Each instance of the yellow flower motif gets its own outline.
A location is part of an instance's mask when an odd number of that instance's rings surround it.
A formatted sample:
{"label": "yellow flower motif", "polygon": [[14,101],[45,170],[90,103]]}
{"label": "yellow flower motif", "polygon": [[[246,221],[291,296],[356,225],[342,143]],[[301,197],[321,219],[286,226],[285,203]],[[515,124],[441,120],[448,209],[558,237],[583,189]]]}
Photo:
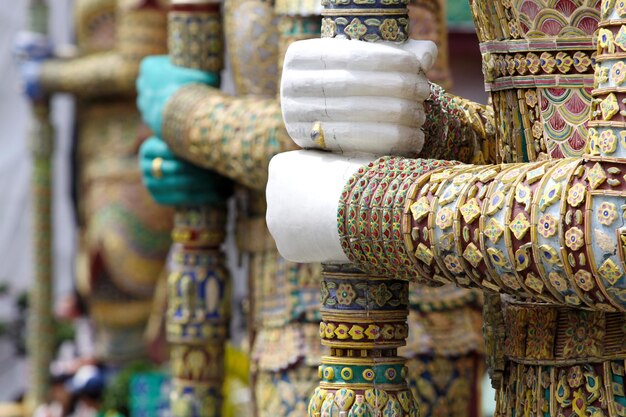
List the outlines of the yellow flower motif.
{"label": "yellow flower motif", "polygon": [[544,192],[541,199],[540,198],[539,206],[542,211],[547,207],[553,204],[560,198],[561,184],[557,182],[549,186]]}
{"label": "yellow flower motif", "polygon": [[370,369],[367,369],[363,371],[362,376],[366,381],[370,381],[374,380],[375,376],[375,374],[374,370]]}
{"label": "yellow flower motif", "polygon": [[578,227],[574,227],[570,229],[565,233],[565,243],[567,247],[574,251],[579,250],[584,244],[584,234]]}
{"label": "yellow flower motif", "polygon": [[453,213],[451,209],[447,207],[439,210],[436,217],[436,225],[440,228],[444,230],[452,226],[453,222]]}
{"label": "yellow flower motif", "polygon": [[611,93],[601,102],[600,107],[602,112],[602,116],[605,121],[610,120],[613,116],[619,112],[619,105],[616,97],[614,93]]}
{"label": "yellow flower motif", "polygon": [[599,139],[597,143],[599,148],[602,153],[609,154],[615,152],[617,145],[617,139],[613,131],[609,129],[610,130],[605,130],[599,135]]}
{"label": "yellow flower motif", "polygon": [[576,283],[579,287],[585,291],[589,291],[595,287],[595,283],[594,283],[592,275],[588,271],[584,270],[579,270],[574,274],[574,278]]}
{"label": "yellow flower motif", "polygon": [[622,85],[624,81],[626,78],[626,65],[625,63],[621,61],[617,61],[616,63],[612,65],[610,72],[610,76],[617,85]]}
{"label": "yellow flower motif", "polygon": [[551,284],[557,291],[562,292],[567,291],[568,289],[567,282],[565,278],[558,273],[556,272],[550,272],[549,276],[548,277]]}
{"label": "yellow flower motif", "polygon": [[340,371],[341,376],[344,381],[351,381],[353,377],[353,370],[347,366]]}
{"label": "yellow flower motif", "polygon": [[345,283],[341,283],[336,292],[336,297],[339,304],[344,305],[350,305],[357,295],[354,289],[351,284]]}
{"label": "yellow flower motif", "polygon": [[444,259],[444,263],[446,267],[451,273],[455,274],[459,274],[463,272],[463,268],[460,261],[458,257],[454,256],[455,255],[447,254]]}
{"label": "yellow flower motif", "polygon": [[545,214],[539,219],[537,227],[538,233],[542,235],[544,238],[548,238],[552,236],[556,233],[557,226],[557,222],[555,218],[549,214]]}
{"label": "yellow flower motif", "polygon": [[534,89],[530,89],[526,91],[525,95],[525,99],[526,103],[529,107],[533,107],[537,105],[538,103],[537,91]]}
{"label": "yellow flower motif", "polygon": [[585,53],[581,51],[578,51],[573,54],[574,60],[574,67],[580,72],[586,72],[591,64],[592,64],[592,61],[590,57]]}
{"label": "yellow flower motif", "polygon": [[605,226],[609,226],[617,219],[618,215],[617,210],[615,204],[608,202],[603,202],[598,208],[597,213],[598,221]]}
{"label": "yellow flower motif", "polygon": [[508,22],[509,30],[510,34],[512,38],[518,38],[520,35],[520,28],[518,23],[516,23],[518,22],[514,20]]}
{"label": "yellow flower motif", "polygon": [[577,183],[568,190],[568,194],[567,201],[571,206],[576,207],[580,205],[583,201],[585,196],[585,188],[583,184]]}
{"label": "yellow flower motif", "polygon": [[323,322],[320,322],[319,334],[320,338],[324,338],[325,334],[326,323],[322,321]]}
{"label": "yellow flower motif", "polygon": [[544,132],[542,124],[538,121],[535,121],[532,127],[532,133],[534,138],[537,139],[541,138]]}
{"label": "yellow flower motif", "polygon": [[569,55],[564,52],[558,52],[556,56],[557,67],[561,73],[568,73],[571,67],[574,63],[574,61]]}
{"label": "yellow flower motif", "polygon": [[381,35],[384,40],[391,41],[395,41],[398,39],[399,31],[398,22],[394,19],[385,19],[380,26]]}

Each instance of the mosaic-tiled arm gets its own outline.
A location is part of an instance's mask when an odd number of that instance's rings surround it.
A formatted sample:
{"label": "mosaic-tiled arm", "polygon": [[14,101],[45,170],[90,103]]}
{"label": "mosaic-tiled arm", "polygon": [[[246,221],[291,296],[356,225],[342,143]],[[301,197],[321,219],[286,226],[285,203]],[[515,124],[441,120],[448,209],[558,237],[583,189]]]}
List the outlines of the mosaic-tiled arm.
{"label": "mosaic-tiled arm", "polygon": [[198,165],[214,171],[254,189],[263,189],[267,181],[267,169],[269,161],[273,155],[297,148],[287,135],[282,118],[279,104],[276,99],[230,97],[213,88],[194,84],[182,88],[174,94],[167,104],[163,116],[163,137],[175,154]]}
{"label": "mosaic-tiled arm", "polygon": [[[80,97],[95,97],[127,95],[132,97],[135,93],[135,84],[141,59],[146,56],[163,54],[167,52],[164,48],[167,37],[167,18],[166,11],[153,6],[136,6],[118,13],[116,24],[117,43],[113,51],[98,53],[66,60],[56,59],[45,62],[42,67],[40,78],[40,82],[43,89],[48,92],[61,92],[70,93]],[[128,6],[119,5],[120,8]]]}

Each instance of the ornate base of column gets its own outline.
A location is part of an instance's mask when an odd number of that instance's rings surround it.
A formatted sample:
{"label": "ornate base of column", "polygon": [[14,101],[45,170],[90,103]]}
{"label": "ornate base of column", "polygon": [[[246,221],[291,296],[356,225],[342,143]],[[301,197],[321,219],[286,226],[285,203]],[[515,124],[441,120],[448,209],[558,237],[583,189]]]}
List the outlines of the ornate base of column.
{"label": "ornate base of column", "polygon": [[626,416],[625,374],[626,346],[626,332],[624,326],[626,314],[577,310],[561,307],[550,307],[522,304],[509,304],[504,310],[506,336],[504,346],[504,369],[501,382],[497,387],[497,407],[496,416],[525,415],[578,416]]}
{"label": "ornate base of column", "polygon": [[320,333],[323,344],[330,347],[331,353],[323,358],[319,371],[321,382],[309,404],[309,417],[352,417],[379,416],[398,417],[419,416],[418,406],[407,384],[405,360],[397,355],[397,348],[404,345],[408,332],[407,318],[408,314],[408,282],[370,276],[359,271],[325,265],[322,284],[322,299]]}

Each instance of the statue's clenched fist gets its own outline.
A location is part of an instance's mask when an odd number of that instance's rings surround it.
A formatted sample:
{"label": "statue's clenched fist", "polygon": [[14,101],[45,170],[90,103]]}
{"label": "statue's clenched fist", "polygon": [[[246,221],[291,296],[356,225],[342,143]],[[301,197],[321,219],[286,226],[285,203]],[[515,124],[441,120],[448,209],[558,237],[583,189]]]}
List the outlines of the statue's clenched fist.
{"label": "statue's clenched fist", "polygon": [[410,41],[403,45],[372,43],[332,39],[315,39],[292,43],[286,54],[281,87],[281,102],[284,120],[290,137],[301,147],[323,149],[335,152],[366,152],[375,154],[416,155],[423,147],[423,133],[420,129],[425,119],[423,102],[430,94],[429,84],[424,73],[431,67],[436,57],[436,47],[432,42]]}
{"label": "statue's clenched fist", "polygon": [[140,149],[139,160],[143,181],[155,201],[162,205],[177,206],[189,206],[213,204],[225,201],[231,190],[230,181],[212,172],[196,166],[175,156],[170,150],[165,142],[156,137],[152,137],[143,143]]}

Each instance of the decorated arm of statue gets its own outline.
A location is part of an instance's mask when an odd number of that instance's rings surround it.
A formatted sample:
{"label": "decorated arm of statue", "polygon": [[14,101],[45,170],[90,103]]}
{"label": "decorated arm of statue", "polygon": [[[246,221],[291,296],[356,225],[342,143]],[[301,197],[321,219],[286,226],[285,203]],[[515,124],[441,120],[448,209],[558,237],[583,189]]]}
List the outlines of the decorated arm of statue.
{"label": "decorated arm of statue", "polygon": [[141,59],[146,56],[165,53],[167,18],[164,10],[151,6],[130,9],[119,5],[116,28],[117,42],[114,50],[66,60],[58,59],[45,61],[40,69],[39,80],[42,89],[47,92],[65,92],[84,97],[93,97],[117,95],[124,95],[133,96],[135,92],[135,83]]}
{"label": "decorated arm of statue", "polygon": [[246,186],[257,189],[262,189],[266,186],[269,160],[278,153],[297,148],[286,133],[279,105],[276,99],[246,98],[237,98],[226,95],[214,88],[195,84],[183,87],[172,96],[165,106],[162,128],[163,137],[175,154],[200,166],[211,170],[233,179]]}
{"label": "decorated arm of statue", "polygon": [[[451,282],[463,287],[476,287],[509,294],[517,298],[563,305],[581,306],[608,311],[626,310],[625,253],[626,231],[623,227],[625,161],[615,158],[619,135],[612,131],[620,127],[610,120],[611,129],[592,129],[590,141],[591,155],[601,153],[603,158],[570,159],[506,165],[464,165],[451,161],[389,157],[378,159],[305,151],[282,154],[271,160],[268,188],[268,225],[283,256],[292,261],[351,263],[372,274],[429,282]],[[616,97],[606,91],[608,84],[597,90],[603,94],[596,116],[622,117]],[[298,102],[297,88],[286,88],[283,80],[283,94]],[[288,52],[284,80],[289,79],[290,65]],[[371,98],[384,110],[385,99]],[[371,142],[364,140],[355,146],[369,147]],[[304,126],[308,122],[303,118],[297,122]],[[307,125],[315,125],[314,118]]]}

